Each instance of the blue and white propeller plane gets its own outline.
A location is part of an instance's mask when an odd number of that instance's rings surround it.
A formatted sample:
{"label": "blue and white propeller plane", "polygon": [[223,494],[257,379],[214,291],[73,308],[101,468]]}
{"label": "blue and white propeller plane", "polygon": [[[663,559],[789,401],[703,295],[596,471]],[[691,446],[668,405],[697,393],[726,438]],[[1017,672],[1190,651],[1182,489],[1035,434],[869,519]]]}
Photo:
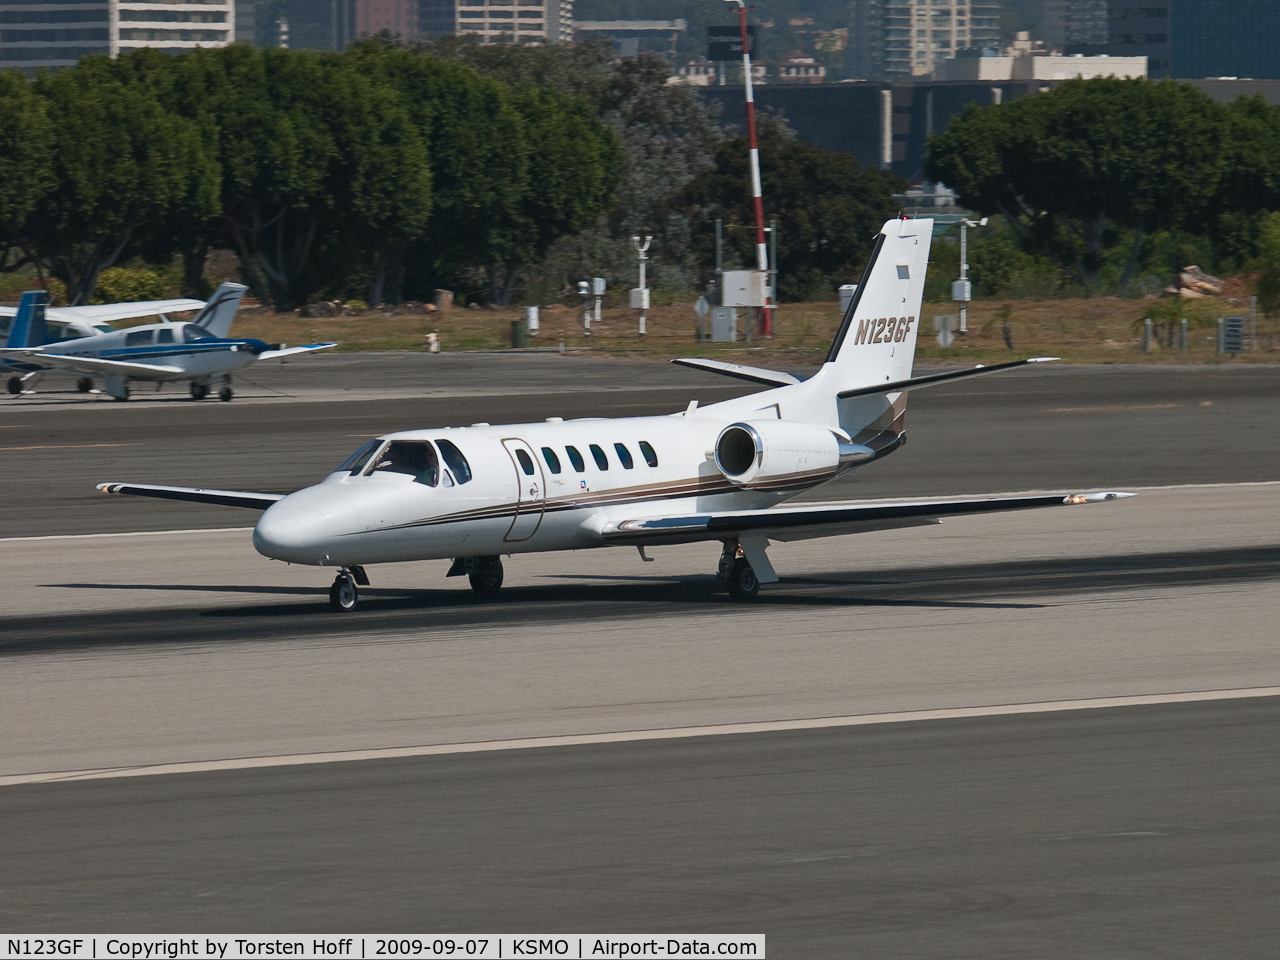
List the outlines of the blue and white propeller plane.
{"label": "blue and white propeller plane", "polygon": [[996,498],[789,504],[795,495],[891,453],[903,444],[906,394],[911,390],[1051,359],[1043,358],[912,377],[912,367],[933,223],[931,219],[900,219],[885,223],[822,369],[805,381],[785,373],[695,359],[676,362],[761,383],[770,390],[665,416],[429,429],[391,433],[366,443],[320,483],[287,495],[112,482],[98,485],[103,492],[238,506],[264,511],[252,535],[258,553],[286,562],[338,568],[329,601],[339,612],[355,609],[368,564],[450,559],[449,577],[466,574],[478,595],[494,595],[504,582],[501,555],[614,546],[646,547],[703,541],[722,543],[718,573],[735,599],[752,598],[761,584],[779,581],[766,553],[768,543],[938,523],[942,517],[1112,501],[1132,494],[1108,492]]}
{"label": "blue and white propeller plane", "polygon": [[[191,322],[163,322],[116,330],[103,323],[105,330],[86,337],[48,342],[47,293],[40,291],[24,292],[4,348],[0,348],[0,363],[22,374],[9,377],[8,393],[32,395],[39,380],[50,371],[78,373],[77,385],[81,392],[91,392],[95,375],[104,379],[104,392],[118,400],[130,399],[130,380],[160,383],[188,380],[192,399],[205,399],[213,385],[219,385],[219,399],[229,402],[233,397],[231,373],[255,362],[333,347],[334,342],[292,347],[272,346],[260,340],[230,338],[229,332],[247,287],[236,283],[223,283],[206,304],[199,301],[160,301],[169,304],[195,303],[200,309]],[[160,312],[153,310],[139,313],[117,312],[117,318],[143,316]],[[142,305],[117,305],[135,310]],[[191,307],[168,307],[173,312]],[[63,311],[83,308],[55,308]]]}

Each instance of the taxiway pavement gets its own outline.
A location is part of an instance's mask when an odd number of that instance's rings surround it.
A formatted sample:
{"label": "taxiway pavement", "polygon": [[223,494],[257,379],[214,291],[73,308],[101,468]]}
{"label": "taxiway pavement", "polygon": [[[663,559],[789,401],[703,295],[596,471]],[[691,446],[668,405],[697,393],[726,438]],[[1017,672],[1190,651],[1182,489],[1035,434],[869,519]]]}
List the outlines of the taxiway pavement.
{"label": "taxiway pavement", "polygon": [[[512,406],[504,396],[231,404],[59,405],[0,415],[4,476],[0,611],[0,777],[319,754],[1010,704],[1280,687],[1280,447],[1274,422],[1280,369],[1035,371],[912,396],[906,449],[822,494],[843,497],[1137,487],[1140,497],[1115,503],[948,521],[940,527],[773,546],[781,582],[748,607],[730,603],[712,576],[717,550],[701,545],[651,551],[651,565],[625,549],[513,558],[501,600],[482,605],[435,563],[378,567],[355,615],[327,612],[327,574],[258,558],[244,528],[157,534],[157,528],[247,527],[254,514],[220,509],[212,517],[93,493],[92,482],[109,478],[285,490],[320,476],[368,434],[413,424],[675,410],[710,387],[643,387],[647,369],[618,362],[606,390],[562,384]],[[0,861],[0,928],[253,930],[454,929],[766,931],[775,956],[1266,956],[1275,939],[1277,697],[1229,701],[507,751],[0,787]]]}

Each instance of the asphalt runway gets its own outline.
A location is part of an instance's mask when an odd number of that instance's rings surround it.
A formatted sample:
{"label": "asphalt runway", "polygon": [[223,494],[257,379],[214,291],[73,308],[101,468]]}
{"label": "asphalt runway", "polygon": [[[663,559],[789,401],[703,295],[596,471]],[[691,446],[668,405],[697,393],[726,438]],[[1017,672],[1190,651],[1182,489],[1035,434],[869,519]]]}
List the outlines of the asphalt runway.
{"label": "asphalt runway", "polygon": [[[510,931],[766,932],[773,956],[1270,956],[1275,950],[1277,697],[1054,712],[1061,703],[1280,688],[1280,449],[1274,423],[1280,368],[1036,370],[913,395],[905,450],[820,493],[829,497],[1134,488],[1141,496],[1115,503],[948,521],[943,526],[773,546],[781,581],[750,606],[730,603],[712,576],[717,549],[701,545],[653,550],[651,565],[625,549],[513,558],[501,600],[480,604],[437,563],[378,566],[355,615],[327,612],[327,574],[257,557],[245,531],[255,514],[101,497],[91,483],[108,478],[289,490],[322,474],[368,434],[412,424],[665,411],[716,398],[703,379],[645,386],[650,367],[605,361],[608,377],[552,354],[517,359],[543,372],[514,417],[509,394],[273,400],[244,404],[58,402],[1,411],[4,477],[0,610],[0,863],[0,929],[74,931]],[[984,709],[1008,703],[1046,712],[821,730],[833,718]],[[820,728],[645,741],[648,736],[794,721]],[[396,750],[463,753],[320,763]],[[489,747],[559,737],[566,746],[489,751]],[[48,783],[69,771],[97,771],[108,779]],[[481,364],[500,383],[508,359]],[[168,763],[206,772],[157,774]],[[639,742],[583,743],[604,734]]]}

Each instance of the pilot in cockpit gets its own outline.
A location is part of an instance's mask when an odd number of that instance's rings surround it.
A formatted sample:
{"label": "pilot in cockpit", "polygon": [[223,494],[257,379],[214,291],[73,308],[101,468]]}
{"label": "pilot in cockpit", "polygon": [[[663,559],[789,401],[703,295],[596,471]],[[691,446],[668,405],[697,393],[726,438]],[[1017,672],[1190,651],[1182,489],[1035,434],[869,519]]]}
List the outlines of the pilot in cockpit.
{"label": "pilot in cockpit", "polygon": [[416,482],[432,487],[438,486],[440,471],[436,452],[431,443],[423,441],[391,441],[382,452],[372,472],[404,473],[413,476]]}

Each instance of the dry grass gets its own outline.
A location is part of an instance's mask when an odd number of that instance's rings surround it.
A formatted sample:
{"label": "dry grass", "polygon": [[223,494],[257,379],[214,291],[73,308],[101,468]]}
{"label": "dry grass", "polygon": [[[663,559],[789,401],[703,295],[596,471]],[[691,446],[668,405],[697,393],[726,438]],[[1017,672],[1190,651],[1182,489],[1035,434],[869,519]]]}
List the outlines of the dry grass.
{"label": "dry grass", "polygon": [[[1216,354],[1216,327],[1192,328],[1189,354],[1155,345],[1150,353],[1142,352],[1140,332],[1135,327],[1151,301],[1098,297],[1086,300],[984,301],[970,304],[967,336],[949,348],[940,348],[933,336],[933,317],[959,313],[955,304],[925,304],[916,358],[927,362],[961,359],[991,362],[1050,354],[1076,363],[1216,363],[1230,360]],[[533,349],[557,349],[562,341],[566,350],[658,360],[679,356],[716,357],[763,365],[812,364],[822,361],[840,320],[835,303],[785,304],[776,309],[773,338],[728,344],[698,343],[694,336],[694,311],[691,302],[654,307],[648,314],[648,337],[637,336],[637,312],[623,307],[605,309],[590,338],[583,336],[580,308],[543,308],[540,334],[529,341]],[[293,344],[333,340],[341,351],[424,350],[427,333],[437,332],[444,351],[509,349],[512,321],[523,317],[522,310],[455,310],[439,313],[372,311],[349,317],[309,319],[251,308],[242,310],[235,327],[235,335]],[[1233,362],[1280,361],[1280,321],[1258,318],[1258,351],[1236,357]],[[1205,300],[1196,304],[1207,317],[1248,313],[1247,302]],[[1013,350],[1004,343],[1003,326],[1008,323]]]}

